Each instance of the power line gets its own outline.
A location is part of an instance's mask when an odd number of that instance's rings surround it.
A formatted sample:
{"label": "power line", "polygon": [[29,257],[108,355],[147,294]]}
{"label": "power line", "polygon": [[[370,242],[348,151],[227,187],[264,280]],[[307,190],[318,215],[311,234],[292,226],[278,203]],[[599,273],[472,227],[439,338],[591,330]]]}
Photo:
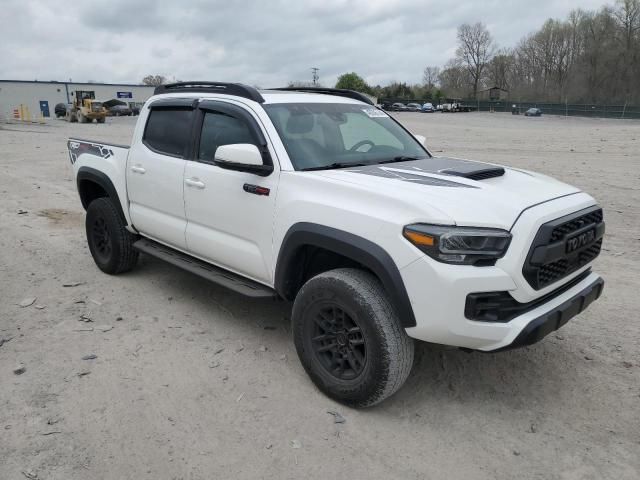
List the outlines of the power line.
{"label": "power line", "polygon": [[317,86],[318,85],[319,75],[318,73],[319,69],[318,67],[313,67],[311,68],[312,74],[312,82],[313,86]]}

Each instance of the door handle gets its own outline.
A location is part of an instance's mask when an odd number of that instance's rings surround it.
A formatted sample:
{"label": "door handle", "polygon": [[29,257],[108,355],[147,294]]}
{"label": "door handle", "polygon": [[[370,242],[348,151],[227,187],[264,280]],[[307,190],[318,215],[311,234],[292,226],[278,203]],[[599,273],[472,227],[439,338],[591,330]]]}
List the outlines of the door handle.
{"label": "door handle", "polygon": [[190,179],[185,179],[185,184],[188,186],[200,189],[204,189],[205,187],[205,183],[196,178],[192,178]]}
{"label": "door handle", "polygon": [[138,165],[136,165],[131,167],[131,171],[135,173],[143,174],[146,173],[146,169]]}

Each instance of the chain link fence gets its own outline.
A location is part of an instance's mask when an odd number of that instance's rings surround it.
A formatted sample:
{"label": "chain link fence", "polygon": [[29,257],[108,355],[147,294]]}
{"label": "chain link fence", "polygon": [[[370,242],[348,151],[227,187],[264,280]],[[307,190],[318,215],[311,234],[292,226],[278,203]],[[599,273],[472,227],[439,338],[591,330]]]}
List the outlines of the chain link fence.
{"label": "chain link fence", "polygon": [[630,119],[640,119],[640,106],[624,105],[582,104],[527,102],[520,102],[508,100],[500,101],[485,101],[468,100],[461,102],[465,105],[475,107],[474,109],[480,111],[511,112],[514,108],[518,113],[522,114],[528,109],[533,107],[542,109],[543,114],[569,116],[579,116],[605,118]]}
{"label": "chain link fence", "polygon": [[[628,105],[579,104],[532,102],[522,102],[510,100],[490,101],[468,100],[457,100],[465,109],[479,111],[507,112],[511,113],[515,104],[515,110],[521,115],[528,109],[533,107],[542,109],[543,114],[569,116],[579,116],[603,118],[632,119],[640,119],[640,106]],[[417,103],[422,104],[429,102],[436,106],[440,103],[449,103],[443,99],[439,102],[435,100],[405,99],[395,98],[380,98],[377,102],[389,104],[397,102],[404,103]]]}

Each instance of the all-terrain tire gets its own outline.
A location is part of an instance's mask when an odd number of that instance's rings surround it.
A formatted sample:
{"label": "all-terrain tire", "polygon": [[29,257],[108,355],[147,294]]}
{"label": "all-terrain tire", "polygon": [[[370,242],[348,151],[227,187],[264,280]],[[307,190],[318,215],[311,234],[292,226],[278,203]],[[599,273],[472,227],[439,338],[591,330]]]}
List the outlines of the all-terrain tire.
{"label": "all-terrain tire", "polygon": [[132,247],[136,237],[127,230],[116,207],[111,199],[103,197],[93,200],[87,208],[86,219],[86,232],[89,248],[96,265],[104,272],[110,274],[116,274],[129,271],[135,266],[140,252]]}
{"label": "all-terrain tire", "polygon": [[414,344],[401,325],[394,309],[378,279],[370,273],[359,269],[343,268],[325,272],[310,279],[300,290],[294,302],[292,317],[292,329],[297,352],[303,366],[315,385],[328,396],[344,404],[354,407],[367,407],[379,403],[397,391],[405,382],[412,367],[414,355]]}
{"label": "all-terrain tire", "polygon": [[105,118],[103,117],[99,118],[97,118],[97,123],[105,123]]}

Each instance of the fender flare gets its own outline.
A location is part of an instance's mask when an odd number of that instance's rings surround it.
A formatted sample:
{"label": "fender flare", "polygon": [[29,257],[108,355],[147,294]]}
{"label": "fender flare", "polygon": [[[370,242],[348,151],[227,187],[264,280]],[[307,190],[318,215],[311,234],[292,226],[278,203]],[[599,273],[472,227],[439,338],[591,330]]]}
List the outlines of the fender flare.
{"label": "fender flare", "polygon": [[85,210],[88,208],[88,204],[81,191],[81,183],[84,181],[90,181],[100,186],[108,194],[109,198],[113,199],[116,208],[125,226],[128,225],[118,194],[111,180],[105,173],[90,167],[82,166],[78,171],[76,179],[77,187],[81,199],[82,205]]}
{"label": "fender flare", "polygon": [[327,226],[311,223],[302,222],[292,225],[286,234],[281,245],[276,267],[274,285],[277,292],[283,297],[292,300],[294,286],[291,280],[295,280],[294,271],[298,266],[295,261],[296,255],[303,246],[312,246],[322,248],[353,260],[371,270],[380,280],[397,312],[402,326],[408,328],[416,326],[416,322],[412,306],[398,268],[389,254],[378,245],[362,237]]}

